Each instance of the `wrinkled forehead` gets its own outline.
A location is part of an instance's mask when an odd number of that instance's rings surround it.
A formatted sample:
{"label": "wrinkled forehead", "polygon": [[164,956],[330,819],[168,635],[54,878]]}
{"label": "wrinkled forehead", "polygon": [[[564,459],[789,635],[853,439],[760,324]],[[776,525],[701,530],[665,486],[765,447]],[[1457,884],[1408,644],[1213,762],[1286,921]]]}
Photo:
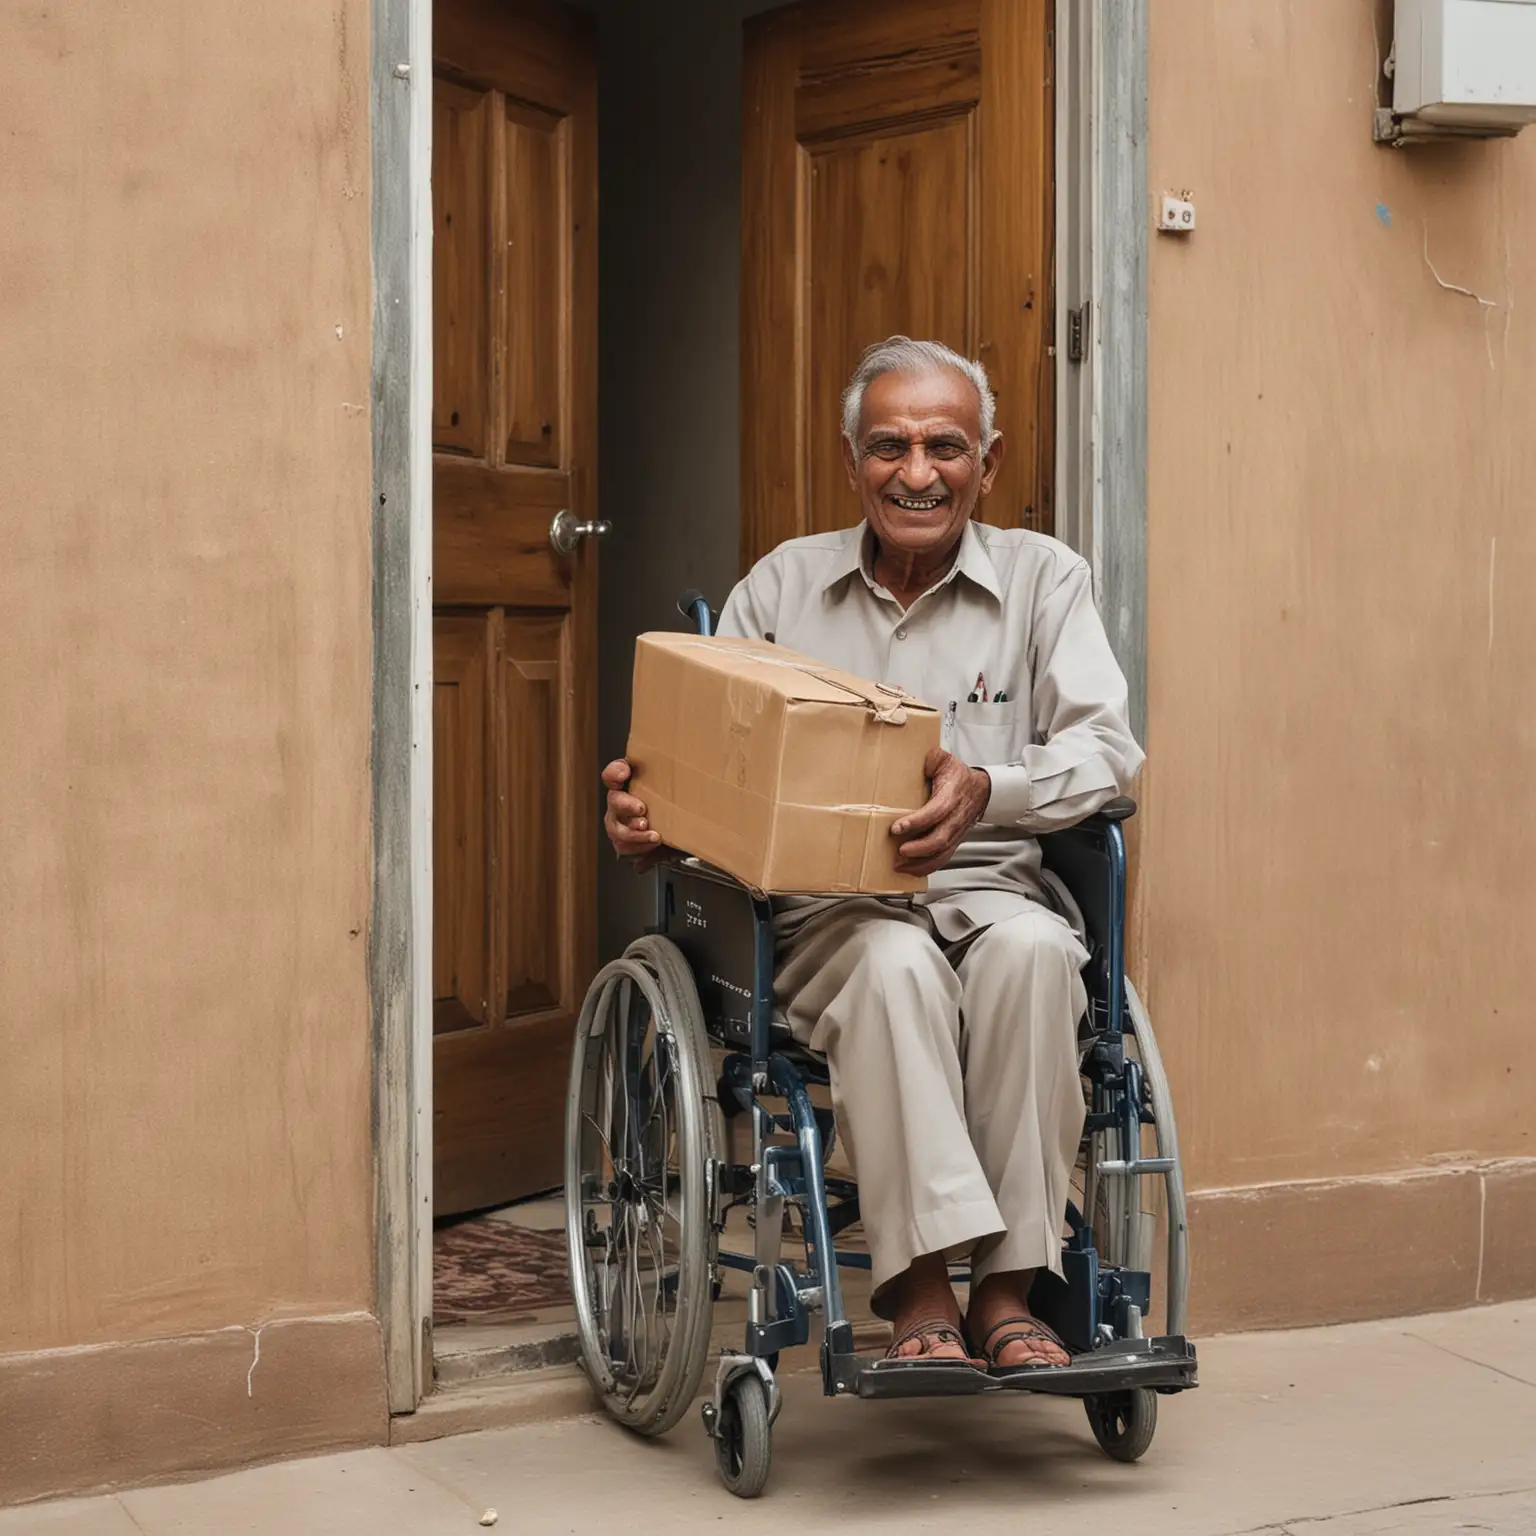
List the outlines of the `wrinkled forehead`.
{"label": "wrinkled forehead", "polygon": [[877,376],[866,388],[861,405],[860,437],[864,442],[878,436],[929,440],[947,433],[960,435],[972,443],[980,439],[980,402],[975,388],[965,376],[952,369],[938,369],[917,374],[891,372]]}

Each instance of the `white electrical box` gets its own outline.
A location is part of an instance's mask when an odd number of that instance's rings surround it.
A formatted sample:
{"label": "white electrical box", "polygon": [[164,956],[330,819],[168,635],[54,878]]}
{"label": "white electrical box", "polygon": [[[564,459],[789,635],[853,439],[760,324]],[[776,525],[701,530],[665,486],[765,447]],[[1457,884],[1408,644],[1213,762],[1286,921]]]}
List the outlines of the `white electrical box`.
{"label": "white electrical box", "polygon": [[1536,0],[1395,0],[1392,116],[1404,136],[1504,136],[1536,120]]}

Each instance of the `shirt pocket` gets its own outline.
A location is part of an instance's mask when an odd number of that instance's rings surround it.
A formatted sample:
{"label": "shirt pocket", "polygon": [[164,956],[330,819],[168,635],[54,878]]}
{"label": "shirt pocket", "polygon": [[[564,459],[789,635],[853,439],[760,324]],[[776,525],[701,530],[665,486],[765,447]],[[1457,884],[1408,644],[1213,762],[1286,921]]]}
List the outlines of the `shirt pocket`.
{"label": "shirt pocket", "polygon": [[1019,761],[1026,743],[1019,734],[1025,725],[1018,703],[1007,701],[1001,703],[959,702],[954,707],[950,751],[970,767],[1000,766]]}

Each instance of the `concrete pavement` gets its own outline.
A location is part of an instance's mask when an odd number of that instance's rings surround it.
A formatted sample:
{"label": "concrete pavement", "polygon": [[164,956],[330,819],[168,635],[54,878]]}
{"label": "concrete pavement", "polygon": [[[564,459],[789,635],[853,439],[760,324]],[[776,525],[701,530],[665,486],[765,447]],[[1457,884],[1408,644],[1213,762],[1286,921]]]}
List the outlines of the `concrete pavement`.
{"label": "concrete pavement", "polygon": [[896,1533],[955,1528],[1052,1536],[1112,1530],[1125,1536],[1366,1536],[1536,1532],[1536,1302],[1323,1330],[1219,1338],[1201,1345],[1202,1387],[1162,1403],[1157,1440],[1141,1465],[1117,1466],[1098,1452],[1078,1403],[1038,1399],[874,1404],[824,1400],[809,1370],[785,1375],[786,1403],[775,1433],[773,1476],[761,1501],[742,1505],[719,1488],[705,1437],[692,1417],[660,1443],[640,1442],[597,1416],[270,1466],[194,1483],[0,1511],[0,1536],[362,1536],[468,1536],[487,1507],[498,1510],[498,1531],[520,1533],[764,1530],[792,1521],[797,1535],[873,1527]]}

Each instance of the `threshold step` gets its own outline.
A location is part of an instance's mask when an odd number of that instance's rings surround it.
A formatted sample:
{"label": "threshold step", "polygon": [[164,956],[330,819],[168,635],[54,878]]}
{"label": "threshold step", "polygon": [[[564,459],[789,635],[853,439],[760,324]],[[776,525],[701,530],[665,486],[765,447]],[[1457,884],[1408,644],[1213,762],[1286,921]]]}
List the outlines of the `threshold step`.
{"label": "threshold step", "polygon": [[440,1388],[461,1385],[475,1381],[576,1363],[579,1353],[577,1334],[568,1328],[543,1324],[487,1325],[441,1328],[435,1332],[433,1343],[433,1369],[435,1384]]}
{"label": "threshold step", "polygon": [[425,1399],[415,1413],[396,1415],[390,1420],[390,1445],[419,1443],[451,1435],[568,1419],[601,1410],[580,1367],[563,1365],[470,1381],[435,1392]]}

